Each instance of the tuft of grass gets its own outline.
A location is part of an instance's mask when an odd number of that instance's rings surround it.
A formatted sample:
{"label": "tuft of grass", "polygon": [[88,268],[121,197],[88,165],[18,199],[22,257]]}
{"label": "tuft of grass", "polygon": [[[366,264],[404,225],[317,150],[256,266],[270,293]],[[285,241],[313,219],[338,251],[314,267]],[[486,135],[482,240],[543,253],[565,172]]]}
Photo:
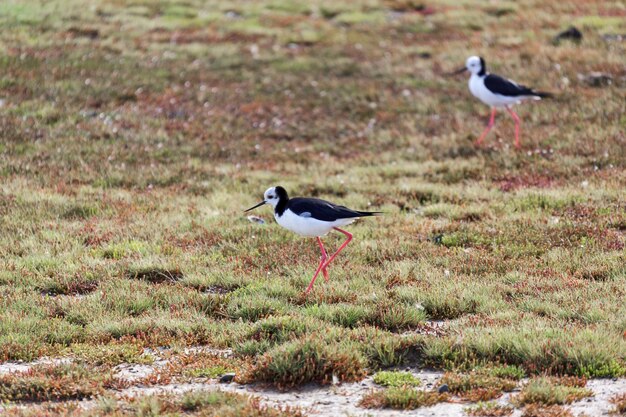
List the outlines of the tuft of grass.
{"label": "tuft of grass", "polygon": [[63,295],[81,295],[88,294],[96,290],[99,284],[97,277],[90,274],[85,274],[87,275],[47,277],[42,279],[36,284],[36,288],[43,294],[52,296]]}
{"label": "tuft of grass", "polygon": [[141,268],[139,269],[132,269],[127,272],[127,277],[131,279],[136,279],[146,281],[155,284],[170,282],[174,282],[182,280],[184,277],[183,273],[177,269],[171,269],[173,270],[158,268]]}
{"label": "tuft of grass", "polygon": [[309,382],[314,382],[325,384],[331,383],[334,377],[343,382],[358,381],[365,376],[366,361],[352,343],[328,343],[320,338],[312,337],[305,337],[278,346],[270,350],[260,357],[252,372],[252,380],[268,382],[282,389],[286,389]]}
{"label": "tuft of grass", "polygon": [[[520,394],[514,398],[515,404],[522,405],[528,404],[557,405],[568,404],[593,395],[592,391],[579,386],[563,385],[552,379],[544,377],[531,379],[523,388]],[[568,385],[568,382],[563,383]]]}
{"label": "tuft of grass", "polygon": [[479,402],[476,406],[469,408],[465,409],[465,411],[469,416],[476,417],[503,417],[511,415],[513,412],[513,408],[509,406],[503,405],[498,404],[494,402]]}
{"label": "tuft of grass", "polygon": [[188,374],[192,377],[197,378],[216,378],[232,371],[232,370],[225,366],[221,365],[217,365],[215,366],[206,367],[200,368],[196,368],[189,370]]}
{"label": "tuft of grass", "polygon": [[[109,397],[101,397],[95,407],[87,411],[73,413],[72,415],[88,417],[92,415],[116,417],[121,416],[170,416],[187,415],[216,417],[221,416],[241,417],[245,416],[256,417],[304,417],[302,411],[294,407],[286,406],[280,409],[262,405],[258,398],[240,394],[217,391],[193,391],[177,396],[168,396],[158,395],[141,396],[129,399],[117,399]],[[60,414],[50,414],[51,417]]]}
{"label": "tuft of grass", "polygon": [[79,360],[94,366],[100,366],[104,365],[113,366],[123,363],[146,364],[150,364],[154,362],[154,358],[150,354],[145,354],[142,347],[138,344],[118,343],[114,343],[106,345],[96,345],[84,343],[80,343],[71,345],[66,351],[67,353]]}
{"label": "tuft of grass", "polygon": [[123,383],[114,379],[110,373],[100,373],[94,377],[91,369],[82,365],[74,364],[68,365],[42,365],[34,367],[26,372],[9,374],[0,376],[0,399],[8,402],[23,401],[61,401],[87,399],[104,393],[106,388],[123,388]]}
{"label": "tuft of grass", "polygon": [[441,380],[441,384],[447,384],[451,393],[458,395],[470,401],[487,401],[501,396],[503,392],[509,392],[517,387],[517,381],[514,379],[504,378],[496,376],[492,376],[484,372],[472,372],[468,374],[446,373]]}
{"label": "tuft of grass", "polygon": [[360,406],[373,409],[380,408],[390,408],[394,409],[407,410],[434,405],[440,402],[446,401],[449,397],[445,394],[440,394],[436,392],[416,390],[410,387],[404,386],[402,387],[393,387],[383,390],[373,391],[365,395],[360,402]]}
{"label": "tuft of grass", "polygon": [[409,372],[395,371],[381,371],[374,374],[373,381],[378,384],[388,387],[415,386],[419,386],[421,383],[420,379],[416,377]]}
{"label": "tuft of grass", "polygon": [[560,406],[556,405],[547,406],[535,404],[531,404],[524,408],[523,412],[522,417],[574,417],[574,414],[569,410]]}
{"label": "tuft of grass", "polygon": [[622,415],[626,415],[626,393],[621,393],[623,394],[618,394],[611,398],[610,402],[614,404],[615,408],[612,411],[613,414]]}

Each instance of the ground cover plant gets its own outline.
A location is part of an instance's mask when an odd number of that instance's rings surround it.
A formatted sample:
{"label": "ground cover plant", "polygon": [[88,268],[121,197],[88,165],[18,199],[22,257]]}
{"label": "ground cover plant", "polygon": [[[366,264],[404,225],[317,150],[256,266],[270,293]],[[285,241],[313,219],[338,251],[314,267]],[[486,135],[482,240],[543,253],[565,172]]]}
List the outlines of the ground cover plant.
{"label": "ground cover plant", "polygon": [[430,391],[424,391],[415,389],[409,386],[403,386],[399,387],[393,387],[383,390],[373,391],[362,398],[360,405],[366,408],[387,408],[405,410],[415,409],[417,408],[431,406],[448,399],[448,395]]}
{"label": "ground cover plant", "polygon": [[99,398],[95,407],[88,411],[70,407],[65,404],[50,404],[46,409],[38,409],[33,412],[16,408],[8,409],[6,415],[11,416],[88,416],[116,417],[129,416],[149,416],[153,417],[166,416],[192,416],[215,417],[227,416],[238,417],[300,417],[304,415],[299,409],[288,407],[282,410],[277,410],[263,405],[255,398],[242,395],[217,391],[195,391],[183,395],[178,398],[171,398],[156,395],[133,399],[120,400],[113,397],[105,397]]}
{"label": "ground cover plant", "polygon": [[[65,357],[74,360],[66,372],[39,369],[2,377],[2,399],[12,402],[104,397],[117,387],[116,366],[127,363],[154,367],[156,349],[167,348],[171,363],[142,384],[213,378],[236,371],[236,382],[259,382],[288,390],[302,384],[356,381],[392,366],[428,366],[446,370],[453,393],[477,401],[496,396],[524,376],[622,377],[626,375],[626,115],[625,23],[623,5],[617,1],[508,2],[359,0],[355,1],[219,0],[25,0],[0,3],[0,362]],[[282,185],[293,195],[314,196],[385,215],[349,226],[355,238],[332,266],[328,284],[319,279],[310,295],[302,294],[320,257],[314,241],[301,239],[276,226],[269,210],[254,213],[266,222],[249,221],[243,212],[270,186]],[[503,113],[482,148],[473,145],[490,112],[470,95],[465,77],[446,76],[471,54],[484,55],[492,70],[556,95],[555,99],[520,106],[522,151],[513,150],[513,122]],[[365,404],[406,408],[440,400],[413,387],[399,386],[377,391]],[[520,398],[542,399],[542,407],[563,402],[575,387],[550,389],[533,379]],[[185,349],[194,346],[233,350],[227,359],[206,354],[194,367]],[[582,30],[582,40],[555,40],[555,36],[572,24]],[[331,235],[326,239],[329,251],[342,241]]]}
{"label": "ground cover plant", "polygon": [[574,379],[574,384],[567,380],[558,380],[554,381],[544,377],[531,379],[523,388],[518,397],[516,397],[516,402],[520,404],[530,404],[557,405],[568,404],[586,397],[594,395],[590,390],[584,388],[587,382],[583,379],[580,383]]}

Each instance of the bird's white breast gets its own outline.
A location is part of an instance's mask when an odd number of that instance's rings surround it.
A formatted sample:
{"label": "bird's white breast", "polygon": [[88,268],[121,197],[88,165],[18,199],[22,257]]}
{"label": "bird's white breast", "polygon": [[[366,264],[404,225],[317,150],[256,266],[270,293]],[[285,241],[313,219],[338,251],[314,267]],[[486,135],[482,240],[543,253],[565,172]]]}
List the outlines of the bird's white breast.
{"label": "bird's white breast", "polygon": [[299,216],[287,208],[280,217],[276,212],[275,215],[275,219],[279,225],[299,235],[307,237],[316,237],[323,236],[330,232],[335,227],[344,226],[351,223],[356,219],[340,219],[332,222],[322,221],[311,217]]}
{"label": "bird's white breast", "polygon": [[492,107],[502,107],[517,104],[525,97],[511,97],[493,93],[484,85],[484,76],[482,77],[473,73],[468,82],[470,91],[473,95],[484,103]]}

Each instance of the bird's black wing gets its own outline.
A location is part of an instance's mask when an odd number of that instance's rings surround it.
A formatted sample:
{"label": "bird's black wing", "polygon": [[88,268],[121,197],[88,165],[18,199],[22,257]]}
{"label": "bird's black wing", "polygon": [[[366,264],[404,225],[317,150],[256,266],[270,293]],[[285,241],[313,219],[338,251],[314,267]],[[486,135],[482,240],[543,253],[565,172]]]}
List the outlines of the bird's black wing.
{"label": "bird's black wing", "polygon": [[525,86],[517,84],[517,83],[494,74],[489,74],[484,78],[485,87],[495,94],[513,97],[539,95],[531,89]]}
{"label": "bird's black wing", "polygon": [[356,211],[343,206],[336,205],[330,202],[321,199],[313,198],[293,198],[289,200],[287,208],[296,214],[305,217],[312,217],[319,220],[332,222],[339,219],[354,218],[369,216],[379,213],[371,212]]}

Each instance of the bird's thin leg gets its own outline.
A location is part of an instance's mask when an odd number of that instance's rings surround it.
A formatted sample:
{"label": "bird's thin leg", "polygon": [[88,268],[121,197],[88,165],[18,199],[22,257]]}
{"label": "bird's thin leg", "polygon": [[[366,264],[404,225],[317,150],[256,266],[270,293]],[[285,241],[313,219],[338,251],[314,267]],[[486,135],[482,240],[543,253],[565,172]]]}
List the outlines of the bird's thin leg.
{"label": "bird's thin leg", "polygon": [[513,111],[511,107],[507,107],[507,110],[511,115],[515,121],[515,146],[518,150],[520,147],[519,133],[520,131],[520,120],[518,115]]}
{"label": "bird's thin leg", "polygon": [[342,233],[347,236],[346,240],[337,250],[325,263],[321,263],[317,269],[309,285],[305,291],[306,295],[310,292],[319,273],[322,269],[326,269],[330,263],[347,245],[351,241],[353,237],[350,233],[336,227],[334,229]]}
{"label": "bird's thin leg", "polygon": [[330,258],[328,259],[324,265],[325,269],[334,259],[348,244],[351,240],[352,240],[353,236],[352,234],[346,231],[336,227],[332,228],[342,233],[347,236],[347,238],[344,242]]}
{"label": "bird's thin leg", "polygon": [[[328,258],[328,255],[323,245],[322,241],[320,237],[317,237],[318,241],[321,251],[322,255],[321,259],[321,263],[324,264]],[[328,281],[329,277],[328,272],[326,268],[322,268],[322,272],[324,276],[326,282]]]}
{"label": "bird's thin leg", "polygon": [[476,145],[480,145],[484,139],[495,123],[496,107],[492,108],[490,119],[488,124],[479,138],[476,142]]}
{"label": "bird's thin leg", "polygon": [[318,267],[315,272],[313,277],[310,283],[305,291],[305,295],[309,293],[313,287],[315,281],[319,273],[322,269],[325,269],[325,263],[326,259],[322,258]]}

